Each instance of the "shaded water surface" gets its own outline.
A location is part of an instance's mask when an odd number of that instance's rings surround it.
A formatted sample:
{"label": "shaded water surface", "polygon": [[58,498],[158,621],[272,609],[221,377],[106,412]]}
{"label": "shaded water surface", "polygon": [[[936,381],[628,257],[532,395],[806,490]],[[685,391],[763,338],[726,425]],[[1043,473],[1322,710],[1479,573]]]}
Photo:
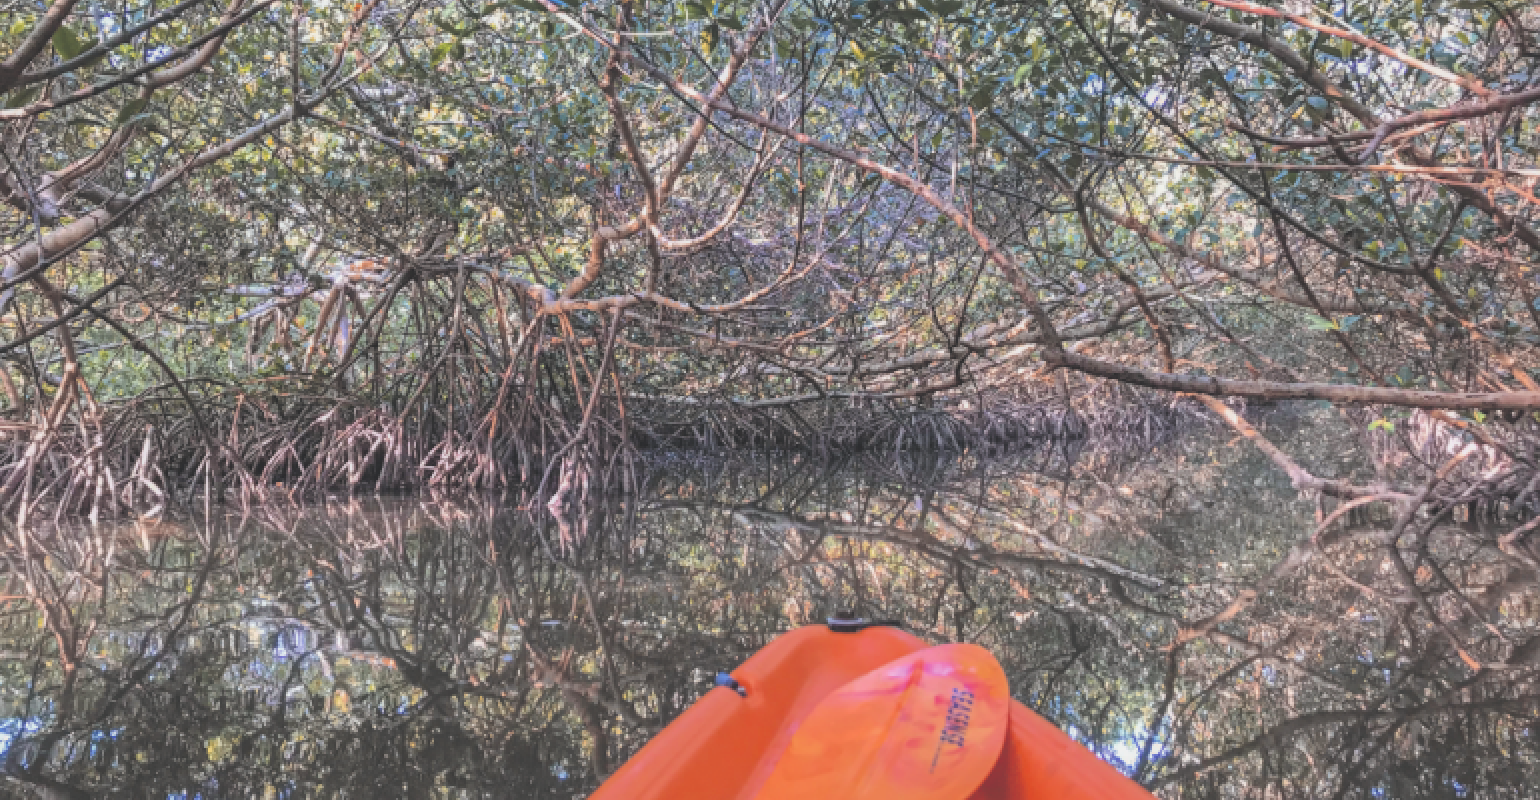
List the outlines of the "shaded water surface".
{"label": "shaded water surface", "polygon": [[[7,530],[0,586],[0,795],[11,797],[301,797],[580,798],[704,692],[714,671],[732,668],[775,635],[843,607],[898,620],[929,641],[976,641],[999,655],[1019,698],[1165,798],[1536,797],[1540,638],[1535,561],[1494,547],[1498,530],[1450,516],[1401,548],[1415,573],[1411,588],[1387,567],[1384,518],[1355,512],[1330,520],[1253,451],[1216,431],[1201,431],[1153,446],[1077,448],[1052,444],[1009,458],[816,460],[657,458],[636,466],[637,493],[627,498],[574,489],[561,524],[519,509],[519,498],[447,497],[339,500],[315,507],[270,504],[247,516]],[[1293,449],[1319,474],[1348,475],[1362,466],[1338,461],[1330,435],[1301,430]]]}

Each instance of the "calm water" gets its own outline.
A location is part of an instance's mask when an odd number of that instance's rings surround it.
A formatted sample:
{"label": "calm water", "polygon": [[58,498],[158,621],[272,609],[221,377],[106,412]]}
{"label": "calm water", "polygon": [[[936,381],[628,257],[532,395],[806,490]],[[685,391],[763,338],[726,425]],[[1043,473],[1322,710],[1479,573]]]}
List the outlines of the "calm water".
{"label": "calm water", "polygon": [[[644,489],[636,498],[590,498],[560,527],[519,510],[517,499],[450,497],[340,500],[315,507],[269,504],[249,516],[6,531],[0,586],[0,740],[3,797],[580,798],[707,689],[713,672],[734,667],[772,636],[843,607],[897,620],[930,641],[977,641],[999,655],[1018,697],[1165,798],[1537,797],[1540,598],[1532,563],[1500,552],[1483,526],[1450,519],[1408,555],[1421,597],[1414,597],[1385,565],[1385,518],[1352,514],[1317,534],[1317,508],[1247,446],[1202,430],[1172,440],[1081,448],[1051,445],[1007,459],[874,458],[837,464],[798,459],[658,458],[637,470]],[[1290,431],[1291,449],[1321,474],[1358,471],[1326,432]]]}

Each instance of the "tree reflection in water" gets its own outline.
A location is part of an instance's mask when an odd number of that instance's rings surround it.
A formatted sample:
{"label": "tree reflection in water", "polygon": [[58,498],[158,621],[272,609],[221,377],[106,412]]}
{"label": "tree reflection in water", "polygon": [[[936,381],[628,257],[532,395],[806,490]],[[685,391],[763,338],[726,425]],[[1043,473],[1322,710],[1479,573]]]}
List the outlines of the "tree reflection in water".
{"label": "tree reflection in water", "polygon": [[[1471,521],[1458,506],[1413,519],[1297,493],[1254,449],[1228,447],[1215,431],[1152,447],[1094,448],[1082,454],[1053,445],[1013,458],[923,462],[891,457],[855,463],[675,457],[636,467],[634,495],[578,492],[559,522],[529,500],[464,497],[341,500],[318,507],[266,507],[250,518],[7,530],[0,641],[0,738],[7,795],[21,797],[580,797],[707,689],[712,672],[733,667],[776,634],[840,607],[897,619],[930,641],[976,641],[1001,657],[1018,697],[1164,797],[1522,797],[1536,782],[1540,655],[1535,551],[1510,532],[1514,520]],[[1336,457],[1329,437],[1311,429],[1297,435],[1318,470]]]}

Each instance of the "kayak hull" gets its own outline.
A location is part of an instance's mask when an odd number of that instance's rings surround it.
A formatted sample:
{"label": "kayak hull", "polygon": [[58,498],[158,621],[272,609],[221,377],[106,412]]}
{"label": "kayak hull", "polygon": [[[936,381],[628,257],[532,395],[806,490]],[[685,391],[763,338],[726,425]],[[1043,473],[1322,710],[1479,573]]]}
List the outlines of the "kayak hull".
{"label": "kayak hull", "polygon": [[[753,800],[765,785],[798,727],[828,695],[868,672],[929,646],[919,638],[892,627],[871,627],[855,632],[835,632],[823,626],[808,626],[777,637],[731,674],[744,691],[743,696],[728,688],[714,688],[664,729],[606,781],[589,800],[657,800],[683,798],[694,800]],[[1012,700],[1005,740],[999,759],[981,786],[966,800],[1014,800],[1049,797],[1059,800],[1150,800],[1150,794],[1025,706]]]}

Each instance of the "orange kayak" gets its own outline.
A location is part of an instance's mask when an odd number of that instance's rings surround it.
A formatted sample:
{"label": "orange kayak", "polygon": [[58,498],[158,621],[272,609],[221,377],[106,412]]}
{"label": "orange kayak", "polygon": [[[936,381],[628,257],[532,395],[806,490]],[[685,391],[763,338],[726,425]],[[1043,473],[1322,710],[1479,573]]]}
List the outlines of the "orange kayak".
{"label": "orange kayak", "polygon": [[1151,800],[1152,795],[1022,704],[1009,699],[1003,673],[988,652],[971,645],[931,646],[898,628],[831,619],[829,626],[808,626],[780,636],[750,658],[657,735],[599,788],[590,800],[800,800],[881,798],[885,800],[1037,800]]}

